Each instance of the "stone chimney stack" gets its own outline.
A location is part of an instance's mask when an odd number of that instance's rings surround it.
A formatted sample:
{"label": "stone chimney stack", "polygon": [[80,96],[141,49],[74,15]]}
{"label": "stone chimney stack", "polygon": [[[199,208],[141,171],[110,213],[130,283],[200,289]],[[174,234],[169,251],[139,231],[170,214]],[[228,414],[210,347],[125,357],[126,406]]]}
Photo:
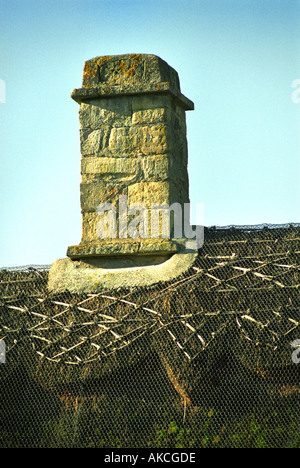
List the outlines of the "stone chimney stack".
{"label": "stone chimney stack", "polygon": [[[80,244],[67,248],[67,259],[55,261],[50,271],[49,289],[98,290],[106,283],[108,273],[123,277],[132,274],[131,267],[141,268],[147,278],[146,284],[157,281],[156,273],[168,264],[168,272],[160,272],[165,278],[158,277],[158,281],[168,280],[170,276],[180,273],[182,269],[178,264],[179,272],[170,273],[170,258],[184,253],[195,255],[183,247],[184,234],[178,237],[179,226],[184,231],[184,217],[174,215],[173,210],[169,219],[169,234],[165,235],[161,215],[153,214],[153,207],[175,207],[183,213],[185,204],[189,203],[186,126],[185,112],[194,108],[194,104],[181,93],[178,73],[164,61],[155,55],[129,54],[125,55],[95,57],[85,62],[82,88],[72,90],[71,96],[79,105],[81,160],[81,179],[80,194],[82,218],[82,236]],[[81,279],[87,273],[102,274],[104,281],[94,281],[94,287]],[[75,266],[77,271],[77,288],[61,278],[67,272],[74,279]],[[125,283],[131,286],[142,283],[136,279]],[[155,266],[155,279],[151,272]],[[191,258],[186,256],[185,261],[190,262]],[[120,283],[116,280],[112,285]]]}

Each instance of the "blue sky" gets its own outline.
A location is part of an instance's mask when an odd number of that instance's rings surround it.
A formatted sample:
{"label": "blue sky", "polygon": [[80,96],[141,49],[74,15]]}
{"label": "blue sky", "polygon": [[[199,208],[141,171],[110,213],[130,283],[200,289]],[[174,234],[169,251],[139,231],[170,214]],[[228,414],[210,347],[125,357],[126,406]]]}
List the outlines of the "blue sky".
{"label": "blue sky", "polygon": [[300,222],[300,103],[292,101],[292,82],[300,77],[300,0],[290,0],[58,0],[0,0],[0,83],[5,83],[5,104],[0,90],[0,217],[0,267],[30,264],[51,264],[55,259],[65,257],[67,246],[80,243],[81,223],[79,192],[80,174],[80,160],[78,106],[70,97],[71,89],[81,86],[84,61],[98,55],[109,55],[125,53],[151,53],[160,56],[179,72],[182,93],[195,102],[195,110],[187,112],[190,194],[192,204],[204,203],[204,225],[216,225]]}

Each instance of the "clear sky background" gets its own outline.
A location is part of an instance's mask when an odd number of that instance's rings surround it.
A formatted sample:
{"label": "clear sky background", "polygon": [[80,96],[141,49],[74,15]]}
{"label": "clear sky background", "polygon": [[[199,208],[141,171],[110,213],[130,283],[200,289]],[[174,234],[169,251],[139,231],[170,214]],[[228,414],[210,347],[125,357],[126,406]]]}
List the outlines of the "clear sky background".
{"label": "clear sky background", "polygon": [[79,192],[80,174],[80,160],[78,106],[70,97],[71,89],[81,87],[84,61],[95,56],[128,53],[149,53],[158,55],[176,69],[179,75],[182,93],[195,102],[195,110],[187,112],[190,194],[192,204],[204,203],[204,225],[235,225],[300,222],[300,103],[292,101],[292,82],[300,78],[300,0],[0,0],[0,78],[6,85],[5,102],[0,102],[0,267],[33,264],[49,264],[56,259],[66,257],[66,246],[80,243],[81,221]]}

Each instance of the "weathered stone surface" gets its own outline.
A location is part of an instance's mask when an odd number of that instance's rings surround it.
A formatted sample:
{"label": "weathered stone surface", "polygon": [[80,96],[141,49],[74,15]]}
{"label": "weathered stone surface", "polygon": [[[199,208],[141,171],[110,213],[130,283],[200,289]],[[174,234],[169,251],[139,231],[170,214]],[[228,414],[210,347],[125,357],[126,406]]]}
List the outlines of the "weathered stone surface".
{"label": "weathered stone surface", "polygon": [[85,62],[82,85],[85,87],[96,87],[100,84],[111,85],[123,85],[121,86],[131,85],[135,86],[139,84],[156,85],[161,82],[171,82],[174,88],[180,92],[179,81],[177,72],[164,61],[155,55],[135,54],[125,54],[114,56],[102,56],[96,57]]}
{"label": "weathered stone surface", "polygon": [[82,155],[92,155],[103,154],[104,150],[109,147],[109,140],[111,131],[110,127],[104,127],[100,129],[92,130],[89,128],[82,129],[80,132],[80,139],[81,151]]}
{"label": "weathered stone surface", "polygon": [[130,159],[126,158],[98,157],[83,157],[81,163],[81,172],[82,176],[86,176],[85,180],[91,180],[93,175],[98,179],[106,180],[113,179],[117,180],[121,178],[123,180],[132,180],[132,177],[139,179],[143,175],[140,173],[141,169],[141,161],[133,158]]}
{"label": "weathered stone surface", "polygon": [[164,61],[155,55],[143,54],[128,54],[122,55],[96,57],[85,62],[83,75],[82,88],[74,90],[71,95],[73,99],[80,103],[92,99],[99,97],[105,97],[119,95],[126,96],[151,93],[162,94],[170,94],[181,106],[187,110],[194,108],[193,103],[181,94],[178,73]]}
{"label": "weathered stone surface", "polygon": [[116,97],[112,99],[108,98],[100,99],[96,99],[89,103],[88,104],[82,103],[79,112],[80,128],[88,128],[94,130],[107,126],[111,128],[129,126],[132,124],[132,99],[130,98],[125,99],[122,97]]}
{"label": "weathered stone surface", "polygon": [[103,242],[95,242],[68,247],[67,255],[73,259],[93,256],[98,257],[98,256],[121,255],[129,255],[143,253],[143,255],[150,255],[159,253],[170,254],[178,253],[179,248],[178,244],[167,239],[116,239]]}
{"label": "weathered stone surface", "polygon": [[95,212],[97,208],[100,203],[118,203],[119,197],[121,195],[127,195],[127,186],[121,183],[116,185],[114,182],[108,182],[102,179],[101,180],[81,183],[80,186],[80,194],[81,206],[82,212]]}
{"label": "weathered stone surface", "polygon": [[[112,203],[119,216],[118,205],[120,195],[128,195],[128,206],[134,203],[143,203],[150,209],[152,203],[161,204],[179,202],[182,206],[189,201],[188,189],[185,108],[179,98],[181,94],[177,72],[156,56],[137,55],[96,58],[86,62],[83,80],[83,87],[97,89],[100,95],[92,95],[93,99],[81,103],[79,115],[80,121],[80,136],[82,157],[81,168],[82,180],[80,189],[82,217],[82,243],[97,242],[99,237],[96,231],[100,218],[96,211],[99,204]],[[110,89],[103,89],[104,85]]]}
{"label": "weathered stone surface", "polygon": [[171,151],[172,147],[172,140],[170,130],[166,125],[161,124],[159,125],[123,127],[121,128],[113,128],[110,135],[109,144],[109,150],[112,155],[135,157],[140,157],[144,155],[159,154],[165,153]]}
{"label": "weathered stone surface", "polygon": [[165,95],[170,96],[177,101],[177,102],[184,110],[194,110],[194,103],[180,93],[179,95],[169,83],[162,82],[157,85],[146,85],[142,84],[133,86],[115,86],[99,85],[96,87],[91,88],[85,87],[78,89],[74,89],[71,93],[71,97],[80,104],[86,102],[102,97],[103,98],[107,98],[117,96],[131,96],[140,95],[142,96],[155,93],[161,95]]}
{"label": "weathered stone surface", "polygon": [[[189,200],[187,165],[187,149],[185,112],[194,108],[194,104],[181,93],[177,72],[157,56],[141,54],[96,57],[85,62],[82,87],[71,92],[72,98],[80,104],[79,115],[80,126],[81,168],[80,194],[82,218],[82,235],[80,245],[68,247],[67,254],[68,258],[54,262],[50,270],[49,289],[58,291],[63,290],[93,292],[109,288],[141,286],[170,280],[188,269],[198,255],[195,249],[188,251],[188,239],[180,239],[182,231],[172,239],[176,226],[174,222],[177,215],[167,210],[166,216],[159,208],[154,214],[149,210],[153,204],[183,207]],[[127,207],[124,215],[124,202]]]}
{"label": "weathered stone surface", "polygon": [[159,124],[167,123],[171,121],[171,109],[168,107],[163,107],[159,108],[147,108],[133,112],[132,119],[132,125]]}
{"label": "weathered stone surface", "polygon": [[154,181],[164,181],[170,178],[170,173],[171,161],[172,157],[167,154],[159,155],[149,156],[141,160],[141,164],[142,176],[139,180],[149,181],[153,180]]}
{"label": "weathered stone surface", "polygon": [[[168,239],[152,238],[150,209],[153,204],[159,205],[177,203],[183,205],[189,201],[188,191],[186,130],[185,111],[193,107],[181,93],[177,72],[156,56],[132,54],[112,57],[97,57],[86,62],[84,67],[83,88],[72,94],[73,98],[80,103],[80,140],[82,157],[80,194],[82,217],[82,232],[81,245],[68,248],[68,255],[74,258],[113,255],[152,254],[156,252],[173,253],[177,251]],[[117,221],[114,230],[107,232],[103,211],[99,213],[99,206],[107,203],[114,207],[114,215],[118,221],[120,196],[127,196],[128,207],[141,203],[147,207],[147,224],[140,226],[131,211],[128,215],[128,222],[135,221],[135,230],[127,231],[138,237],[139,241],[130,242],[125,238],[110,240],[109,236],[120,237],[119,225]],[[156,233],[162,234],[160,227]],[[173,228],[172,220],[169,228]]]}
{"label": "weathered stone surface", "polygon": [[[82,181],[87,182],[100,179],[104,181],[114,181],[118,183],[126,182],[126,185],[142,180],[147,181],[152,181],[167,180],[170,176],[170,170],[172,164],[172,158],[167,154],[144,157],[140,159],[136,158],[97,157],[97,156],[86,157],[82,158],[81,167]],[[179,166],[182,172],[183,167]]]}
{"label": "weathered stone surface", "polygon": [[152,203],[156,203],[160,204],[165,203],[169,203],[170,199],[169,182],[165,181],[159,182],[147,182],[143,181],[130,185],[128,188],[128,201],[129,205],[136,203],[142,203],[150,208]]}
{"label": "weathered stone surface", "polygon": [[[193,264],[197,257],[197,252],[186,252],[175,254],[161,263],[156,265],[156,255],[152,265],[140,266],[138,259],[135,263],[135,256],[121,257],[112,257],[110,261],[107,257],[92,258],[88,262],[86,259],[74,260],[67,258],[56,260],[52,265],[49,274],[49,280],[48,287],[50,291],[61,292],[68,290],[73,293],[97,293],[105,291],[127,288],[144,287],[150,286],[159,282],[162,283],[167,282],[185,273]],[[102,263],[104,258],[107,263]],[[123,266],[128,260],[126,267]]]}
{"label": "weathered stone surface", "polygon": [[136,95],[132,97],[132,109],[133,113],[141,111],[150,110],[154,112],[158,109],[165,109],[171,111],[170,117],[172,117],[172,113],[174,110],[175,103],[174,103],[171,95],[166,94],[154,93],[149,94],[141,95]]}
{"label": "weathered stone surface", "polygon": [[99,217],[95,212],[83,211],[82,214],[82,226],[81,243],[90,242],[99,242],[99,238],[97,234],[97,224],[99,221]]}
{"label": "weathered stone surface", "polygon": [[80,133],[81,143],[81,153],[85,156],[94,155],[112,157],[140,157],[144,155],[158,154],[162,154],[167,152],[171,152],[174,146],[174,139],[171,128],[163,124],[158,125],[123,127],[117,127],[109,128],[105,127],[96,130],[86,129],[82,129]]}

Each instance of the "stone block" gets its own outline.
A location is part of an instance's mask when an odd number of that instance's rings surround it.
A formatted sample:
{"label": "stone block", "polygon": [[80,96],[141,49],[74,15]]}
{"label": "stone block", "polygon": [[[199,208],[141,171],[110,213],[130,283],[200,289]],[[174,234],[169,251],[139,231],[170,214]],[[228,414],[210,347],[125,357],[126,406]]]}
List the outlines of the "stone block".
{"label": "stone block", "polygon": [[171,112],[170,108],[160,107],[162,108],[148,108],[140,110],[133,112],[132,119],[132,125],[158,124],[162,124],[167,123],[171,121]]}
{"label": "stone block", "polygon": [[173,254],[178,252],[179,248],[178,244],[167,239],[132,239],[129,238],[125,239],[114,239],[110,240],[86,243],[82,243],[79,245],[68,247],[68,256],[74,259],[88,257],[92,256],[97,257],[105,257],[111,255],[115,256],[124,255],[130,255],[137,254],[142,251],[143,255],[168,254]]}
{"label": "stone block", "polygon": [[123,97],[116,97],[113,99],[95,99],[87,103],[81,103],[79,113],[80,128],[88,128],[95,130],[102,128],[103,126],[118,127],[130,126],[132,123],[132,97],[125,98]]}
{"label": "stone block", "polygon": [[80,194],[81,208],[82,212],[95,212],[99,204],[106,203],[118,204],[119,196],[122,195],[127,195],[127,186],[125,183],[121,183],[107,182],[103,180],[95,180],[87,182],[81,182],[80,187]]}
{"label": "stone block", "polygon": [[88,157],[83,157],[81,161],[81,167],[82,181],[86,182],[91,181],[94,179],[105,181],[116,181],[117,183],[128,182],[132,182],[139,179],[143,176],[141,166],[141,161],[135,158],[102,157],[96,156],[92,156]]}
{"label": "stone block", "polygon": [[130,157],[142,157],[143,155],[160,154],[171,151],[172,145],[172,140],[170,132],[167,126],[161,123],[160,125],[138,126],[115,128],[111,130],[109,141],[109,151],[111,155],[115,155],[121,157],[129,156]]}
{"label": "stone block", "polygon": [[133,184],[128,187],[128,201],[129,205],[136,203],[142,203],[150,208],[152,203],[156,203],[161,204],[170,202],[170,197],[169,184],[167,181],[151,182],[146,182],[144,181]]}
{"label": "stone block", "polygon": [[57,260],[53,263],[49,273],[49,280],[48,287],[50,291],[60,292],[69,291],[76,294],[89,293],[97,293],[123,289],[125,288],[132,289],[138,287],[148,287],[158,283],[162,284],[171,281],[181,275],[185,274],[191,267],[196,260],[197,256],[197,252],[184,251],[173,255],[158,264],[156,263],[157,253],[154,257],[153,263],[142,266],[138,256],[134,255],[104,257],[106,263],[103,263],[102,257],[91,258],[88,262],[87,258],[75,260],[68,258]]}
{"label": "stone block", "polygon": [[109,151],[111,155],[115,155],[120,157],[122,156],[126,157],[126,156],[130,155],[134,156],[134,149],[132,145],[132,138],[130,135],[130,127],[122,127],[120,128],[112,128],[110,133],[109,144]]}
{"label": "stone block", "polygon": [[174,108],[174,104],[170,95],[166,94],[160,94],[150,93],[152,94],[147,94],[139,96],[132,96],[132,113],[148,110],[156,111],[158,109],[166,109],[172,113]]}
{"label": "stone block", "polygon": [[96,87],[103,83],[107,87],[112,87],[117,85],[130,86],[137,88],[145,83],[150,87],[153,85],[157,87],[158,83],[165,82],[171,82],[175,90],[180,92],[179,78],[177,72],[164,61],[155,55],[137,54],[125,54],[114,56],[99,56],[86,61],[84,67],[82,86],[87,88]]}
{"label": "stone block", "polygon": [[82,224],[81,243],[86,244],[84,243],[91,242],[99,242],[99,238],[97,234],[97,224],[99,220],[99,216],[94,212],[82,212]]}
{"label": "stone block", "polygon": [[170,176],[170,162],[171,158],[167,153],[162,155],[152,155],[142,158],[140,162],[142,172],[142,176],[139,180],[148,181],[166,181]]}
{"label": "stone block", "polygon": [[80,132],[80,140],[81,154],[84,156],[102,154],[109,145],[109,139],[112,128],[103,126],[101,129],[93,130],[89,128],[81,129]]}

